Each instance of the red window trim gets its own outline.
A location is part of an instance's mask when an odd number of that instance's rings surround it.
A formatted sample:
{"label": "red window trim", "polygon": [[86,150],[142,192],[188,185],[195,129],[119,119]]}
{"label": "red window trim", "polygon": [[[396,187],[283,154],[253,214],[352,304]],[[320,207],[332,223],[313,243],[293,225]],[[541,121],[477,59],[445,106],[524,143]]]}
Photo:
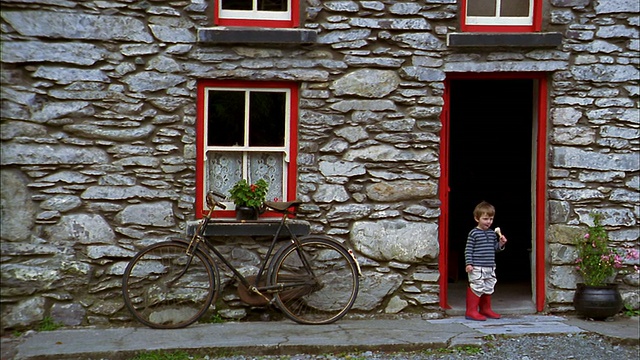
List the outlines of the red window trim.
{"label": "red window trim", "polygon": [[[267,82],[241,81],[231,80],[227,81],[207,80],[199,80],[197,86],[196,142],[196,179],[195,210],[196,218],[201,218],[205,211],[204,204],[204,180],[205,160],[204,153],[205,105],[204,101],[205,89],[209,87],[252,88],[286,88],[290,90],[291,101],[290,106],[289,158],[289,162],[287,166],[287,198],[280,201],[293,201],[297,196],[297,160],[298,138],[298,115],[299,89],[297,83],[285,82]],[[235,211],[230,210],[215,211],[212,216],[218,218],[231,217],[235,217]],[[264,217],[280,216],[280,214],[268,212],[260,216]]]}
{"label": "red window trim", "polygon": [[291,20],[262,20],[240,19],[233,19],[221,18],[218,9],[218,0],[213,0],[214,21],[214,25],[221,26],[235,26],[275,28],[295,28],[300,26],[300,9],[299,0],[291,0]]}
{"label": "red window trim", "polygon": [[534,0],[533,13],[532,25],[516,25],[510,26],[502,25],[498,26],[484,25],[466,25],[467,0],[462,0],[461,5],[461,32],[504,32],[502,33],[510,32],[541,32],[543,0]]}

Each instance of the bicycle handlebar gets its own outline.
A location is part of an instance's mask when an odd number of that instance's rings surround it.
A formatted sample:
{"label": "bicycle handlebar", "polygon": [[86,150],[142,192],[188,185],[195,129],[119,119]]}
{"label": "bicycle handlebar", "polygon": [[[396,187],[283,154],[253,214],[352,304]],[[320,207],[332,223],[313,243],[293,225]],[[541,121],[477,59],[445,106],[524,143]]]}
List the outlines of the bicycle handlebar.
{"label": "bicycle handlebar", "polygon": [[214,207],[218,207],[222,209],[226,209],[226,205],[219,201],[215,199],[214,195],[220,198],[224,199],[226,197],[220,193],[212,190],[207,193],[206,198],[206,199],[207,204],[212,211]]}

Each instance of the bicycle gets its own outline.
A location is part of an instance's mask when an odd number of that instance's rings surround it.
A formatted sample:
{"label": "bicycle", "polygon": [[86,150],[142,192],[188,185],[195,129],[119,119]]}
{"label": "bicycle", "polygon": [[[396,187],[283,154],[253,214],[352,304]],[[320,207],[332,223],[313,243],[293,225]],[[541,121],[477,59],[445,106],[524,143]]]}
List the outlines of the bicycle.
{"label": "bicycle", "polygon": [[[233,273],[239,282],[238,289],[241,299],[251,305],[275,304],[289,319],[301,324],[330,324],[342,318],[353,306],[359,290],[360,267],[352,251],[333,238],[323,235],[307,235],[298,237],[288,224],[288,219],[296,214],[301,201],[281,202],[265,202],[266,209],[283,214],[266,253],[262,258],[259,269],[255,276],[243,276],[204,234],[209,224],[215,225],[211,218],[215,208],[227,208],[214,197],[225,198],[215,191],[207,194],[206,201],[209,209],[190,239],[174,239],[153,244],[139,251],[126,266],[123,276],[122,289],[125,305],[138,321],[152,328],[171,329],[186,327],[199,320],[216,300],[221,292],[219,267],[211,253]],[[284,228],[288,233],[288,242],[274,251]]]}

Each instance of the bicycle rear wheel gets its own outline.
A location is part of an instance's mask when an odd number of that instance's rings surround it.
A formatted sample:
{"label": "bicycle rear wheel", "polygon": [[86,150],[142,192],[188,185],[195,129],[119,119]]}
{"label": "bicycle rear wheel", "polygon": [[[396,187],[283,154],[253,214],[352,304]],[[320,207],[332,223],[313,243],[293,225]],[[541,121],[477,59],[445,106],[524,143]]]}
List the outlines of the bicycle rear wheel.
{"label": "bicycle rear wheel", "polygon": [[[300,239],[300,249],[293,242],[280,250],[270,268],[270,277],[271,285],[277,285],[281,291],[276,292],[274,296],[276,303],[286,316],[295,321],[302,324],[327,324],[332,323],[343,317],[350,310],[356,299],[359,287],[359,280],[357,268],[354,260],[345,248],[336,241],[325,237],[315,236]],[[306,258],[307,267],[301,257]]]}
{"label": "bicycle rear wheel", "polygon": [[125,304],[135,318],[142,323],[153,328],[171,329],[185,327],[197,321],[208,309],[217,291],[219,276],[217,268],[206,254],[199,250],[193,250],[193,255],[187,255],[188,243],[169,241],[152,245],[140,251],[129,263],[124,272],[123,279],[123,295]]}

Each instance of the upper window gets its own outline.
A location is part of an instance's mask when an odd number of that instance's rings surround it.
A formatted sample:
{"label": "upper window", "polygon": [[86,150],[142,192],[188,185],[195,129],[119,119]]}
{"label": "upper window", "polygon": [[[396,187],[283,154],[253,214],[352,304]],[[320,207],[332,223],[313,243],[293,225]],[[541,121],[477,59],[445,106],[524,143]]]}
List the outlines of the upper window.
{"label": "upper window", "polygon": [[462,31],[473,32],[531,32],[540,30],[540,16],[542,0],[462,0]]}
{"label": "upper window", "polygon": [[[204,196],[208,190],[216,190],[228,196],[231,188],[238,180],[245,179],[251,184],[263,178],[269,185],[267,200],[291,201],[296,198],[297,114],[298,91],[296,85],[288,83],[262,83],[238,81],[201,81],[198,86],[197,148],[196,185],[196,214],[202,214],[204,203]],[[218,216],[232,215],[231,211],[221,211]],[[233,203],[227,203],[228,209],[233,210]]]}
{"label": "upper window", "polygon": [[299,0],[214,0],[215,5],[214,10],[214,20],[216,25],[223,26],[243,26],[276,27],[291,28],[299,26]]}

